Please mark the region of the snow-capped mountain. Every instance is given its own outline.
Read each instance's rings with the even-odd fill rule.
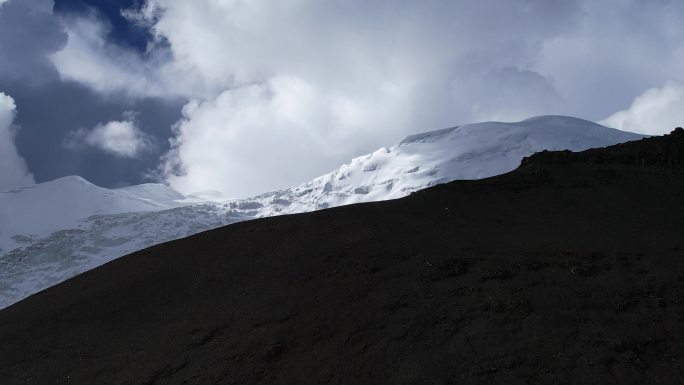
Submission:
[[[566,149],[577,151],[639,139],[640,135],[605,127],[592,122],[576,118],[560,116],[539,116],[515,123],[488,122],[471,124],[408,136],[396,145],[390,148],[384,147],[370,154],[356,158],[336,170],[297,187],[268,193],[242,202],[257,202],[264,205],[261,209],[264,214],[293,213],[347,204],[398,198],[427,187],[457,179],[478,179],[504,173],[516,169],[522,158],[542,150],[559,150]]]
[[[518,166],[522,158],[538,151],[568,149],[576,151],[639,139],[641,135],[624,132],[576,118],[557,116],[541,116],[514,123],[486,122],[411,135],[392,147],[380,149],[370,154],[356,158],[332,172],[295,187],[267,193],[252,198],[222,202],[212,202],[196,197],[186,197],[161,184],[147,184],[118,189],[100,188],[78,177],[68,177],[26,188],[0,193],[0,309],[43,289],[123,255],[156,244],[235,222],[267,216],[303,212],[354,203],[399,198],[426,187],[456,179],[477,179],[511,171]]]
[[[73,228],[90,216],[97,215],[166,210],[188,204],[182,202],[185,197],[163,184],[145,184],[118,189],[108,189],[99,187],[78,176],[68,176],[33,186],[0,193],[0,252],[7,252],[27,242],[32,238],[47,236],[58,230]]]

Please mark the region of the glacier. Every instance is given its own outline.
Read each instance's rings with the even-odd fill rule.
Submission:
[[[577,118],[562,116],[541,116],[514,123],[492,122],[475,123],[408,136],[392,147],[383,147],[370,154],[355,158],[334,171],[297,186],[267,193],[246,199],[221,200],[210,194],[183,195],[162,184],[146,184],[117,189],[108,189],[96,186],[78,176],[71,176],[20,189],[0,193],[0,309],[76,275],[124,255],[157,244],[237,222],[264,217],[305,212],[356,203],[400,198],[418,190],[457,179],[478,179],[506,173],[516,168],[524,157],[542,150],[567,150],[578,151],[640,139],[642,135],[617,130]]]

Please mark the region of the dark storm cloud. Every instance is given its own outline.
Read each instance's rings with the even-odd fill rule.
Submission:
[[[20,80],[24,83],[39,84],[47,80],[58,78],[58,73],[47,56],[63,48],[67,41],[67,34],[59,22],[52,15],[52,1],[39,0],[25,1],[12,0],[1,5],[0,12],[0,79],[9,80]]]

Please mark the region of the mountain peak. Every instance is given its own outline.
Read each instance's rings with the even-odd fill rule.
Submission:
[[[67,184],[75,184],[82,185],[95,186],[95,185],[84,178],[80,176],[76,175],[71,175],[62,177],[46,182],[46,183]]]
[[[516,123],[534,123],[538,124],[551,123],[577,124],[588,125],[593,125],[600,126],[599,124],[591,121],[580,118],[570,116],[560,115],[541,115],[528,118]]]
[[[458,128],[458,126],[442,129],[440,129],[407,136],[397,144],[400,146],[404,144],[419,142],[426,142],[431,140],[435,140],[449,133]]]

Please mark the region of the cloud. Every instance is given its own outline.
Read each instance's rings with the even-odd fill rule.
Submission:
[[[391,84],[380,86],[373,94],[354,97],[328,91],[297,77],[278,77],[262,83],[227,90],[214,99],[187,104],[183,111],[184,118],[178,123],[173,148],[164,165],[165,174],[173,187],[185,192],[206,189],[229,191],[232,196],[246,196],[304,181],[306,177],[337,166],[351,153],[359,153],[357,137],[382,136],[383,130],[365,132],[366,124],[382,127],[400,126],[408,114],[401,112],[401,105],[409,109],[407,92]],[[384,104],[372,112],[364,108],[375,100],[384,100]]]
[[[167,41],[174,59],[160,68],[165,75],[183,72],[184,76],[171,76],[196,99],[186,109],[185,117],[179,124],[174,149],[164,165],[165,171],[182,169],[184,173],[168,173],[168,181],[182,191],[211,188],[239,196],[287,186],[321,174],[356,155],[399,141],[403,135],[485,117],[512,120],[547,111],[558,99],[549,79],[528,67],[542,40],[570,28],[577,8],[574,1],[522,1],[523,7],[482,1],[413,3],[352,1],[341,4],[301,0],[284,4],[264,1],[242,2],[235,1],[187,3],[156,0],[147,2],[147,9],[154,17],[153,33]],[[513,24],[517,27],[500,35],[501,26]]]
[[[160,166],[171,185],[184,191],[215,189],[239,196],[287,186],[320,175],[350,158],[396,142],[406,134],[480,120],[512,121],[540,114],[566,114],[597,120],[623,108],[648,87],[672,81],[684,83],[684,26],[676,16],[684,13],[684,2],[666,0],[651,2],[628,0],[597,1],[583,0],[526,0],[508,1],[482,0],[405,2],[401,0],[326,2],[311,0],[276,1],[204,0],[183,2],[171,0],[147,0],[140,9],[125,10],[125,16],[137,24],[149,27],[155,38],[142,57],[106,42],[106,29],[95,20],[65,20],[70,39],[63,51],[52,57],[61,77],[86,84],[104,95],[125,93],[133,97],[180,95],[191,99],[175,129],[172,147]]]
[[[12,126],[16,112],[16,106],[14,100],[9,96],[0,91],[0,191],[6,191],[13,188],[28,186],[35,183],[32,175],[29,171],[24,160],[19,154],[15,145],[14,139],[16,127]]]
[[[581,116],[593,120],[601,119],[629,104],[638,95],[648,88],[665,84],[669,81],[684,82],[684,27],[680,17],[684,12],[684,2],[671,0],[653,1],[623,0],[600,1],[584,0],[582,4],[582,15],[572,30],[543,41],[534,69],[538,72],[551,78],[562,100],[564,113]]]
[[[111,121],[103,124],[99,124],[91,130],[81,129],[71,133],[66,143],[69,148],[77,148],[83,145],[93,146],[115,156],[125,158],[134,158],[138,156],[143,152],[149,150],[152,145],[152,139],[138,128],[129,113],[129,119],[121,121]]]
[[[67,175],[80,175],[99,185],[108,187],[146,182],[145,171],[158,165],[160,156],[167,151],[172,124],[180,118],[182,106],[187,103],[187,97],[176,98],[160,88],[156,91],[157,97],[131,97],[125,92],[109,92],[107,87],[94,87],[95,83],[116,84],[117,69],[127,79],[125,87],[153,90],[152,77],[149,72],[137,70],[136,66],[144,65],[151,70],[154,63],[150,56],[125,49],[115,50],[120,47],[109,42],[119,26],[103,22],[93,27],[93,20],[103,20],[103,14],[86,13],[82,19],[75,15],[89,8],[82,6],[87,3],[105,6],[96,1],[76,2],[65,0],[55,3],[51,0],[11,0],[0,5],[0,90],[13,97],[20,110],[14,124],[21,127],[13,141],[37,181],[41,182]],[[123,112],[131,110],[138,112],[135,121],[136,126],[154,138],[154,147],[140,153],[134,158],[116,156],[92,146],[90,150],[76,151],[61,145],[75,128],[92,128],[102,122],[119,121]],[[53,62],[53,55],[65,49],[70,38],[68,28],[73,19],[75,26],[79,20],[84,24],[80,38],[95,42],[102,36],[100,50],[85,58],[73,56],[80,62],[72,62],[74,70],[86,74],[94,67],[98,76],[92,76],[92,84],[76,81],[60,74]],[[95,30],[87,30],[88,22]],[[80,146],[85,148],[88,144],[81,142]],[[71,44],[79,43],[72,39]]]
[[[601,124],[627,131],[653,135],[659,135],[668,133],[678,126],[684,125],[684,84],[669,81],[664,87],[649,89],[635,99],[627,110],[620,111],[603,120]]]
[[[67,36],[59,22],[53,17],[52,8],[54,3],[50,0],[35,0],[29,1],[13,0],[2,3],[0,7],[0,79],[8,79],[20,81],[33,85],[40,84],[57,77],[58,73],[49,59],[49,55],[62,49],[67,41]]]
[[[461,100],[454,100],[455,104],[470,105],[470,118],[474,121],[520,121],[535,115],[546,114],[554,109],[559,103],[559,96],[550,79],[534,71],[508,67],[490,71],[484,76],[474,77],[468,81],[460,84],[471,91],[465,95],[461,95]]]
[[[118,93],[133,96],[156,97],[173,97],[172,90],[168,89],[160,77],[163,54],[155,51],[146,58],[141,57],[138,53],[109,42],[106,38],[110,27],[97,18],[94,13],[87,16],[62,18],[62,22],[68,37],[68,42],[64,48],[54,53],[50,57],[51,62],[59,69],[59,74],[63,80],[76,81],[87,84],[100,93]],[[170,85],[175,83],[169,81]]]
[[[395,0],[376,4],[355,0],[340,4],[301,0],[281,4],[260,0],[247,2],[204,0],[188,3],[166,0],[147,0],[141,10],[124,10],[123,15],[136,24],[150,26],[156,39],[149,45],[147,61],[106,44],[106,27],[94,17],[63,19],[69,33],[69,41],[64,50],[54,56],[55,63],[64,77],[86,83],[103,91],[116,92],[133,89],[133,93],[158,92],[159,88],[195,97],[213,97],[227,89],[264,81],[275,76],[307,75],[328,87],[354,80],[357,85],[372,76],[399,78],[406,76],[405,82],[447,80],[447,84],[459,73],[468,76],[506,67],[525,69],[543,40],[569,28],[579,10],[577,0],[523,0],[502,6],[499,2],[467,0],[456,4],[449,1],[430,1],[418,4]],[[152,87],[139,87],[134,83],[153,72]],[[114,74],[114,80],[92,75],[94,70]],[[80,72],[73,62],[90,67],[89,60],[95,69]],[[72,62],[67,56],[80,58]]]

